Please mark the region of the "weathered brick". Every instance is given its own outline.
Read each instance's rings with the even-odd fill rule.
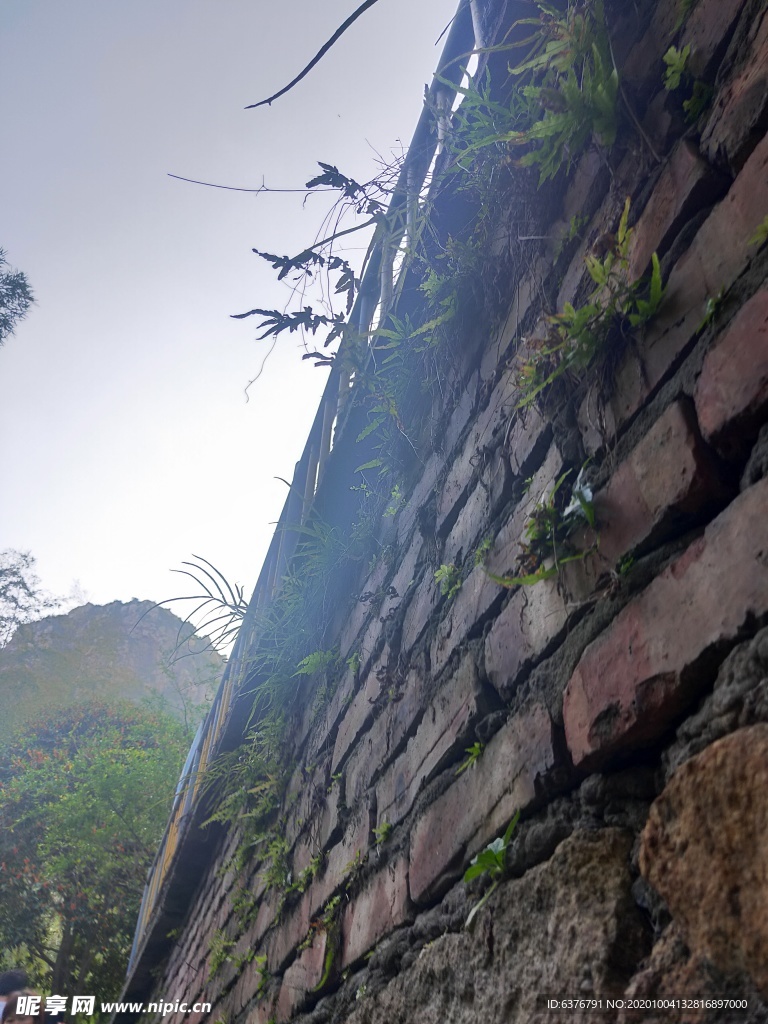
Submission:
[[[275,893],[272,891],[265,894],[259,902],[259,907],[256,920],[250,932],[255,942],[259,942],[277,918],[279,907],[279,900]]]
[[[260,1002],[250,1009],[247,1018],[247,1024],[269,1024],[269,1022],[275,1015],[275,1003],[273,999],[269,999]]]
[[[515,682],[521,669],[539,657],[565,626],[568,616],[565,601],[559,592],[557,580],[541,581],[532,587],[520,587],[494,622],[485,642],[485,665],[490,680],[503,698],[507,699],[513,691]]]
[[[659,737],[694,696],[699,679],[695,667],[711,648],[734,640],[748,619],[768,612],[768,479],[742,493],[688,549],[619,614],[610,627],[586,648],[565,690],[563,713],[567,743],[575,764],[592,767],[614,753]]]
[[[701,227],[689,249],[674,267],[670,275],[663,304],[638,346],[642,359],[642,368],[638,367],[634,355],[630,353],[619,372],[611,406],[616,427],[620,427],[640,407],[647,397],[666,376],[676,360],[699,327],[704,316],[707,300],[730,286],[746,267],[753,251],[747,244],[757,226],[768,213],[768,138],[765,138],[750,156],[725,198],[717,205]]]
[[[420,534],[415,534],[394,576],[388,586],[386,595],[378,611],[378,619],[385,620],[391,617],[402,602],[414,582],[416,567],[423,544],[423,540]]]
[[[357,691],[340,723],[335,743],[331,765],[331,773],[336,773],[340,764],[361,731],[366,728],[373,714],[373,706],[382,692],[382,681],[389,655],[389,647],[385,646],[381,656],[370,669],[361,688]]]
[[[425,680],[421,672],[415,670],[408,673],[402,691],[396,693],[373,724],[370,730],[363,736],[350,757],[345,770],[345,794],[348,805],[353,806],[363,794],[372,780],[388,763],[398,750],[404,738],[423,711]]]
[[[498,534],[486,560],[487,573],[483,567],[476,567],[462,585],[439,624],[430,651],[433,670],[438,673],[447,663],[452,653],[471,633],[478,623],[488,612],[501,593],[501,588],[489,578],[488,573],[503,577],[511,571],[519,551],[526,523],[535,505],[549,494],[562,470],[562,460],[557,448],[552,445],[543,464],[535,475],[524,498]]]
[[[527,476],[530,466],[551,426],[549,422],[534,405],[517,411],[513,422],[506,434],[505,449],[514,476]]]
[[[595,181],[599,176],[604,164],[600,152],[591,147],[579,160],[569,178],[565,194],[563,198],[561,217],[565,224],[569,226],[572,219],[582,215],[593,194],[595,186]]]
[[[706,356],[697,385],[694,398],[702,432],[708,440],[719,447],[727,449],[730,443],[747,441],[756,434],[768,408],[768,287],[764,286],[744,305]]]
[[[262,976],[252,963],[245,966],[241,971],[234,989],[233,1004],[234,1013],[240,1013],[257,995],[262,985]]]
[[[642,88],[647,82],[649,70],[657,64],[674,40],[676,32],[677,8],[672,5],[661,4],[656,9],[646,32],[635,42],[622,66],[622,79],[635,89]]]
[[[346,658],[353,646],[358,635],[370,613],[370,607],[368,603],[357,600],[346,619],[339,640],[339,649],[341,657]],[[386,563],[382,560],[378,560],[363,584],[357,597],[367,593],[377,593],[383,585],[388,569]]]
[[[436,446],[449,455],[461,436],[469,420],[477,400],[479,376],[476,370],[469,379],[460,396],[457,404],[451,415],[443,436],[436,440]]]
[[[488,744],[475,765],[458,776],[448,789],[423,811],[411,833],[409,881],[412,899],[418,903],[426,902],[443,887],[447,875],[454,873],[465,853],[472,854],[501,832],[517,810],[523,810],[535,800],[538,782],[555,766],[552,726],[547,710],[540,705],[534,705],[510,719]]]
[[[276,1005],[276,1020],[281,1021],[288,1021],[308,994],[319,984],[323,976],[327,937],[325,931],[317,931],[311,945],[300,953],[285,972]]]
[[[302,771],[303,784],[291,806],[287,797],[286,802],[290,808],[284,830],[284,836],[290,847],[306,827],[306,823],[311,819],[317,820],[324,812],[329,800],[327,790],[328,766],[326,757],[323,763],[316,767],[308,777]],[[330,816],[333,817],[336,808],[330,807]]]
[[[519,338],[520,324],[534,305],[538,305],[541,300],[541,282],[551,270],[551,263],[542,256],[537,256],[529,273],[520,281],[515,290],[514,297],[507,316],[502,327],[491,340],[482,357],[480,369],[480,381],[485,382],[493,378],[503,360],[507,360],[509,347]]]
[[[302,896],[298,904],[288,911],[283,910],[278,925],[268,933],[264,941],[264,948],[268,958],[268,968],[271,974],[281,970],[308,933],[312,912],[310,891],[306,891]]]
[[[745,0],[698,0],[686,20],[683,29],[680,48],[690,45],[691,50],[688,65],[689,72],[696,77],[703,77],[708,73],[711,62],[733,26],[745,3]]]
[[[338,786],[331,786],[326,792],[320,811],[314,814],[312,825],[313,836],[319,849],[325,849],[338,828],[339,820],[340,790]]]
[[[307,759],[312,761],[327,747],[328,741],[350,701],[357,685],[356,674],[347,666],[330,700],[325,707],[318,709],[311,704],[305,710],[303,731],[307,731]]]
[[[595,495],[594,506],[600,530],[599,556],[612,566],[622,556],[650,538],[657,542],[684,516],[700,516],[713,502],[723,499],[723,487],[717,466],[710,452],[700,439],[692,412],[687,403],[675,402],[662,415],[616,470],[605,487]]]
[[[468,656],[438,692],[427,708],[415,734],[409,741],[405,750],[381,779],[377,787],[378,822],[395,824],[402,820],[411,808],[420,790],[443,767],[456,758],[469,742],[475,722],[490,709],[480,682],[473,659]]]
[[[403,544],[415,523],[419,512],[427,502],[436,488],[445,463],[445,455],[432,453],[428,459],[421,476],[416,484],[405,505],[399,514],[397,529],[398,544]]]
[[[346,907],[342,919],[342,969],[354,963],[386,935],[409,919],[408,872],[408,858],[401,855],[380,870],[366,885],[362,892]]]
[[[440,598],[440,589],[434,578],[434,570],[431,566],[427,568],[416,586],[404,617],[401,641],[401,650],[406,654],[410,651],[425,629]]]
[[[437,506],[437,520],[438,532],[444,535],[451,527],[466,496],[477,460],[477,446],[475,442],[476,431],[474,429],[465,441],[460,453],[451,466],[444,482],[438,493]]]
[[[585,260],[592,252],[596,239],[606,233],[614,233],[621,217],[623,206],[623,196],[633,189],[636,172],[636,158],[625,156],[614,173],[613,186],[608,196],[594,215],[588,226],[583,232],[583,240],[575,253],[560,282],[556,305],[557,310],[563,310],[565,303],[574,303],[584,280],[588,278]],[[591,288],[593,284],[589,278]]]
[[[670,154],[652,194],[635,227],[630,241],[628,277],[632,281],[640,278],[648,268],[654,251],[664,251],[680,227],[691,213],[710,205],[725,190],[726,180],[701,158],[696,147],[687,140],[682,140]]]
[[[487,615],[495,602],[500,601],[503,591],[501,587],[490,579],[483,566],[476,566],[462,584],[439,623],[430,651],[432,668],[435,673],[442,671],[453,653],[465,640],[475,625]]]
[[[764,12],[750,27],[749,45],[740,39],[741,61],[735,74],[727,79],[718,91],[701,140],[702,148],[711,161],[724,160],[737,170],[752,146],[764,132],[768,105],[768,15]]]
[[[509,366],[503,372],[499,381],[491,393],[487,404],[477,417],[465,441],[460,454],[451,466],[438,499],[437,512],[437,527],[440,534],[444,535],[451,529],[458,513],[457,508],[464,500],[475,471],[481,468],[486,452],[495,442],[496,435],[514,414],[520,395],[516,381],[517,377],[517,367]]]
[[[310,914],[317,914],[324,906],[336,888],[340,886],[353,869],[355,865],[359,864],[369,849],[371,836],[371,814],[368,804],[361,802],[353,810],[343,838],[327,854],[324,872],[314,881],[308,892]]]
[[[443,551],[443,562],[450,564],[460,564],[469,553],[473,542],[477,539],[484,525],[488,520],[490,497],[488,486],[481,481],[476,484],[460,513],[445,543]]]

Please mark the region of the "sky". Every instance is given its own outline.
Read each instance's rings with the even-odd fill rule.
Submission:
[[[236,187],[301,188],[324,160],[362,182],[411,139],[444,39],[435,44],[455,12],[456,0],[381,0],[363,15],[301,84],[270,107],[243,110],[290,81],[357,5],[357,0],[129,0],[3,0],[0,4],[0,114],[5,141],[0,159],[0,242],[12,267],[25,272],[37,302],[0,352],[0,547],[32,551],[44,588],[99,603],[136,598],[159,601],[185,592],[185,582],[171,572],[193,555],[202,556],[251,593],[286,495],[286,484],[302,451],[328,372],[302,361],[298,335],[282,336],[254,385],[268,343],[256,341],[256,321],[229,318],[256,306],[284,308],[289,293],[252,248],[292,255],[314,241],[324,216],[323,198],[291,193],[255,195],[188,184],[169,173]]]

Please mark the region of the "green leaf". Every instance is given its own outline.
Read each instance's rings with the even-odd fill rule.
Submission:
[[[620,251],[621,251],[628,240],[628,220],[630,209],[630,197],[627,197],[624,206],[623,211],[621,216],[617,233],[617,245]]]
[[[353,472],[355,473],[362,472],[366,470],[380,467],[383,465],[383,461],[380,457],[372,460],[357,467]]]
[[[360,433],[356,438],[356,442],[360,442],[370,435],[372,433],[383,423],[384,423],[387,417],[386,415],[381,415],[374,418]],[[372,468],[370,463],[367,466],[359,467],[363,469]],[[359,469],[354,471],[356,472],[360,471]]]
[[[654,312],[659,308],[664,292],[659,259],[656,251],[651,256],[652,262],[652,270],[649,301]]]

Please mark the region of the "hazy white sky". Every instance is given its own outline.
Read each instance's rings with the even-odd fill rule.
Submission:
[[[313,239],[322,216],[319,197],[302,206],[301,195],[250,195],[200,187],[170,179],[167,172],[230,185],[300,187],[316,173],[316,160],[333,163],[360,181],[373,175],[377,151],[386,156],[410,138],[443,44],[434,44],[455,11],[455,0],[381,0],[356,23],[303,83],[271,107],[242,110],[289,81],[356,6],[359,0],[87,0],[3,0],[0,4],[0,114],[5,142],[0,160],[0,241],[12,266],[26,273],[38,303],[0,353],[0,442],[3,452],[0,503],[0,546],[32,550],[45,587],[63,593],[78,579],[91,601],[161,599],[180,592],[183,582],[168,571],[195,553],[204,556],[251,592],[287,490],[274,476],[290,477],[301,452],[327,373],[301,361],[296,335],[282,338],[246,402],[243,389],[259,368],[266,342],[255,343],[255,320],[231,321],[229,314],[286,304],[286,292],[251,248],[286,254],[302,250]]]

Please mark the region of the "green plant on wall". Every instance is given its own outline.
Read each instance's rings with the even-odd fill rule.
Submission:
[[[666,68],[664,75],[664,87],[669,92],[673,92],[679,89],[684,85],[691,90],[687,99],[683,101],[683,106],[688,122],[692,123],[696,121],[706,108],[712,98],[712,87],[701,80],[693,78],[688,69],[687,65],[691,50],[690,44],[686,44],[681,50],[671,45],[663,57]]]
[[[455,773],[457,776],[474,767],[484,751],[484,743],[477,741],[465,750],[467,757],[457,769]]]
[[[465,883],[487,874],[491,881],[491,885],[480,900],[471,910],[465,922],[465,927],[470,929],[477,914],[493,893],[502,879],[506,868],[506,860],[507,850],[513,833],[518,823],[520,815],[519,810],[510,822],[502,837],[495,839],[473,858],[463,877]]]
[[[619,78],[612,59],[602,0],[588,4],[569,3],[565,11],[538,0],[539,15],[518,20],[514,26],[532,26],[531,36],[514,47],[529,49],[525,59],[509,66],[509,73],[520,82],[505,105],[491,99],[490,79],[458,88],[463,97],[450,142],[460,168],[469,172],[477,152],[491,148],[517,154],[520,166],[538,166],[540,184],[556,176],[561,167],[569,167],[592,142],[607,148],[614,143],[619,125]]]
[[[595,533],[597,524],[591,489],[581,481],[581,473],[571,491],[570,501],[566,504],[564,497],[563,485],[571,474],[570,470],[562,474],[548,493],[536,503],[525,525],[516,566],[516,574],[512,576],[501,576],[488,572],[489,579],[506,588],[533,585],[557,575],[565,564],[583,559],[594,547],[575,549],[569,541],[573,532],[585,524]],[[599,542],[596,536],[594,546]]]
[[[590,5],[569,4],[564,15],[550,4],[538,3],[542,17],[535,19],[524,19],[521,24],[535,24],[536,31],[530,40],[532,51],[526,59],[510,70],[514,76],[531,76],[531,83],[523,86],[522,92],[534,110],[538,107],[542,115],[517,138],[511,140],[516,145],[533,145],[532,149],[521,157],[521,165],[537,165],[540,169],[540,183],[555,176],[563,164],[570,165],[592,140],[605,148],[614,144],[618,127],[619,78],[612,59],[605,23],[602,0],[596,0]]]
[[[209,972],[209,977],[212,979],[216,977],[227,962],[231,962],[232,958],[231,954],[236,944],[234,940],[229,939],[221,929],[217,929],[212,935],[209,944],[209,958],[208,962]]]
[[[664,88],[668,91],[673,91],[679,88],[686,72],[686,67],[691,48],[689,43],[682,50],[678,50],[675,46],[670,46],[663,58],[666,68],[664,75]]]
[[[647,285],[644,279],[628,282],[629,252],[632,230],[627,226],[631,202],[626,199],[613,246],[602,259],[592,254],[586,257],[586,266],[594,287],[586,302],[577,307],[566,302],[562,312],[548,317],[549,332],[545,340],[533,344],[531,350],[518,362],[518,382],[522,395],[519,405],[524,406],[546,398],[556,390],[554,386],[566,378],[577,383],[600,357],[604,357],[611,341],[621,341],[629,332],[643,327],[659,310],[664,294],[660,265],[656,252],[652,256],[652,271]]]
[[[450,600],[458,592],[461,587],[461,570],[455,565],[451,563],[441,565],[434,574],[434,579],[440,586],[440,591],[443,596]]]
[[[373,828],[373,834],[377,846],[384,844],[389,838],[393,830],[393,825],[385,820],[378,826]]]

